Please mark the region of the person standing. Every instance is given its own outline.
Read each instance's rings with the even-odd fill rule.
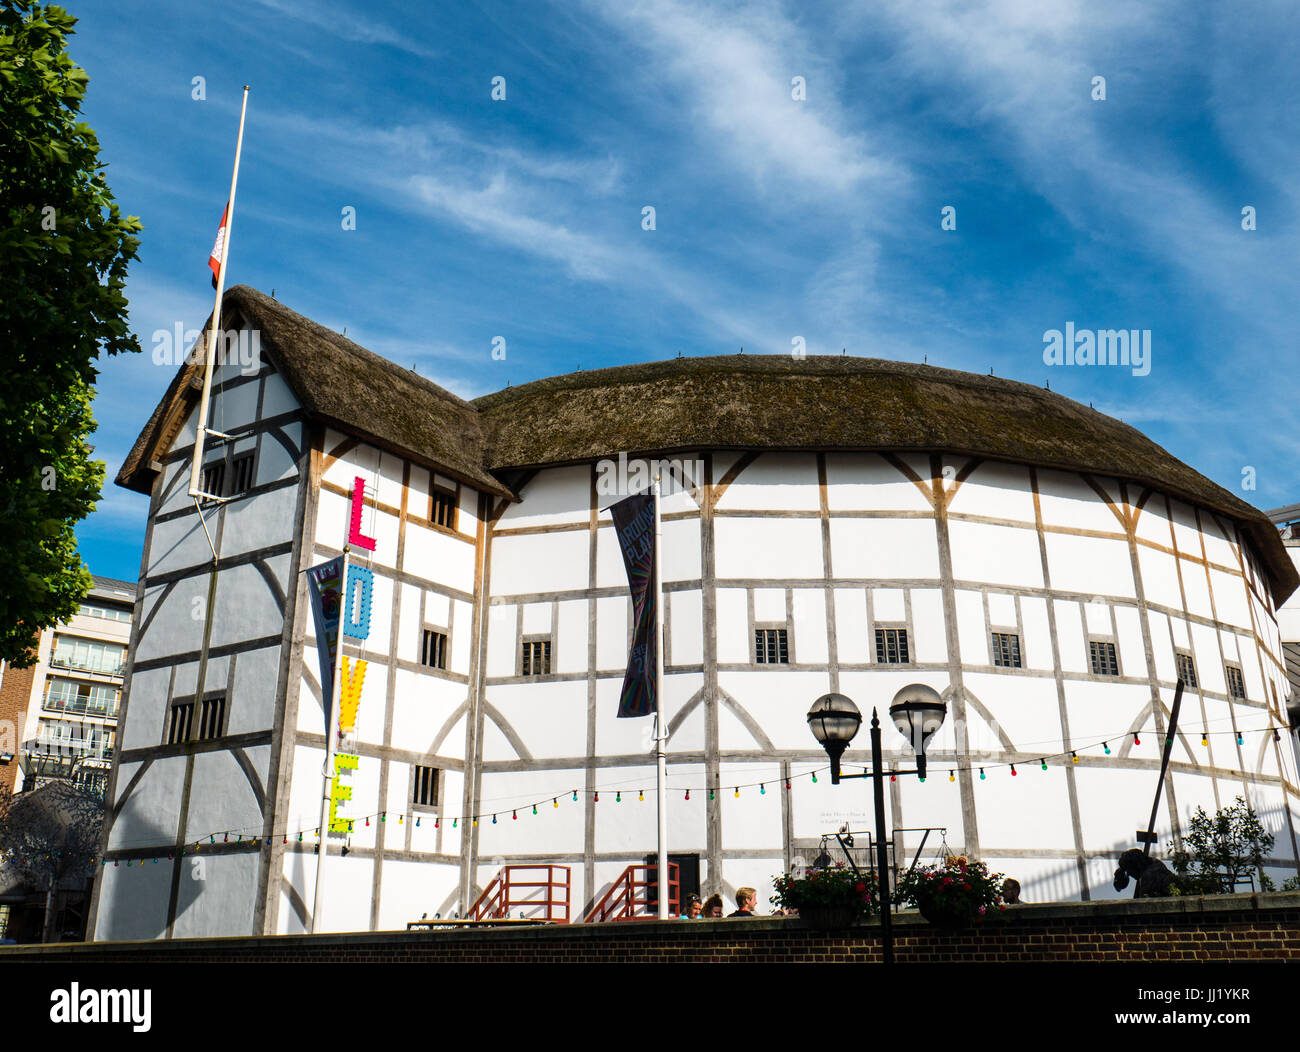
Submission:
[[[757,894],[756,889],[749,887],[742,887],[736,892],[737,910],[730,915],[731,918],[744,917],[753,918],[757,900]]]

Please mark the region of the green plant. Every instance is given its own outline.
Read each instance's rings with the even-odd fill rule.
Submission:
[[[942,923],[981,922],[991,913],[996,914],[1005,909],[1001,894],[1004,874],[990,873],[982,861],[970,862],[963,858],[950,857],[942,864],[919,867],[900,877],[893,896],[898,903],[915,905],[929,920]]]
[[[1264,881],[1263,862],[1274,843],[1274,836],[1265,830],[1253,808],[1240,796],[1233,805],[1221,808],[1211,817],[1200,806],[1192,817],[1183,839],[1183,847],[1174,853],[1170,861],[1174,874],[1174,891],[1181,895],[1222,894],[1234,891],[1239,878],[1255,870]]]
[[[90,409],[99,356],[140,350],[137,338],[129,332],[124,288],[128,262],[137,256],[139,220],[121,215],[108,187],[94,131],[79,118],[88,78],[65,51],[76,20],[60,7],[27,0],[0,0],[0,330],[5,336],[6,367],[0,374],[0,533],[6,540],[5,585],[0,590],[0,659],[22,668],[35,663],[31,642],[40,629],[70,618],[92,582],[79,557],[73,527],[94,508],[104,480],[104,462],[91,460],[86,438],[96,428]]]
[[[828,868],[806,870],[804,877],[787,872],[772,881],[776,892],[769,901],[777,906],[802,912],[811,907],[852,907],[859,917],[869,917],[879,909],[874,873],[857,873],[840,863]]]

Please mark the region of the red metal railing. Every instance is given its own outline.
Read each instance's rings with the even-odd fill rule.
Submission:
[[[585,917],[585,922],[593,923],[639,919],[651,919],[657,916],[657,907],[650,904],[649,889],[657,886],[657,881],[649,878],[657,867],[644,864],[635,864],[627,867],[613,883],[599,901]],[[679,916],[679,885],[678,864],[669,862],[669,913],[671,917]]]
[[[565,924],[570,922],[570,869],[566,866],[550,864],[509,865],[502,868],[471,906],[468,917],[473,920],[502,919],[522,910],[523,918]]]

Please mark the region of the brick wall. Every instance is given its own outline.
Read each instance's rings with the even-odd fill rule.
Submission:
[[[88,963],[236,962],[589,963],[864,962],[880,960],[879,931],[873,924],[839,933],[813,931],[793,919],[643,922],[616,924],[306,936],[269,936],[0,948],[0,964],[16,960]],[[894,925],[897,961],[962,962],[1300,960],[1300,893],[1290,893],[1020,906],[1007,911],[1000,920],[966,931],[939,931],[915,914],[899,914]]]
[[[19,752],[35,674],[35,668],[16,669],[6,663],[3,668],[3,678],[0,682],[0,753],[12,753],[14,758],[9,763],[0,763],[0,787],[13,791],[19,762]]]

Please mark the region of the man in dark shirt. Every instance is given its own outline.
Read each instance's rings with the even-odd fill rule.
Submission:
[[[736,898],[738,909],[728,916],[732,918],[739,917],[754,918],[754,908],[757,902],[757,894],[756,889],[749,887],[742,887],[737,890]]]

